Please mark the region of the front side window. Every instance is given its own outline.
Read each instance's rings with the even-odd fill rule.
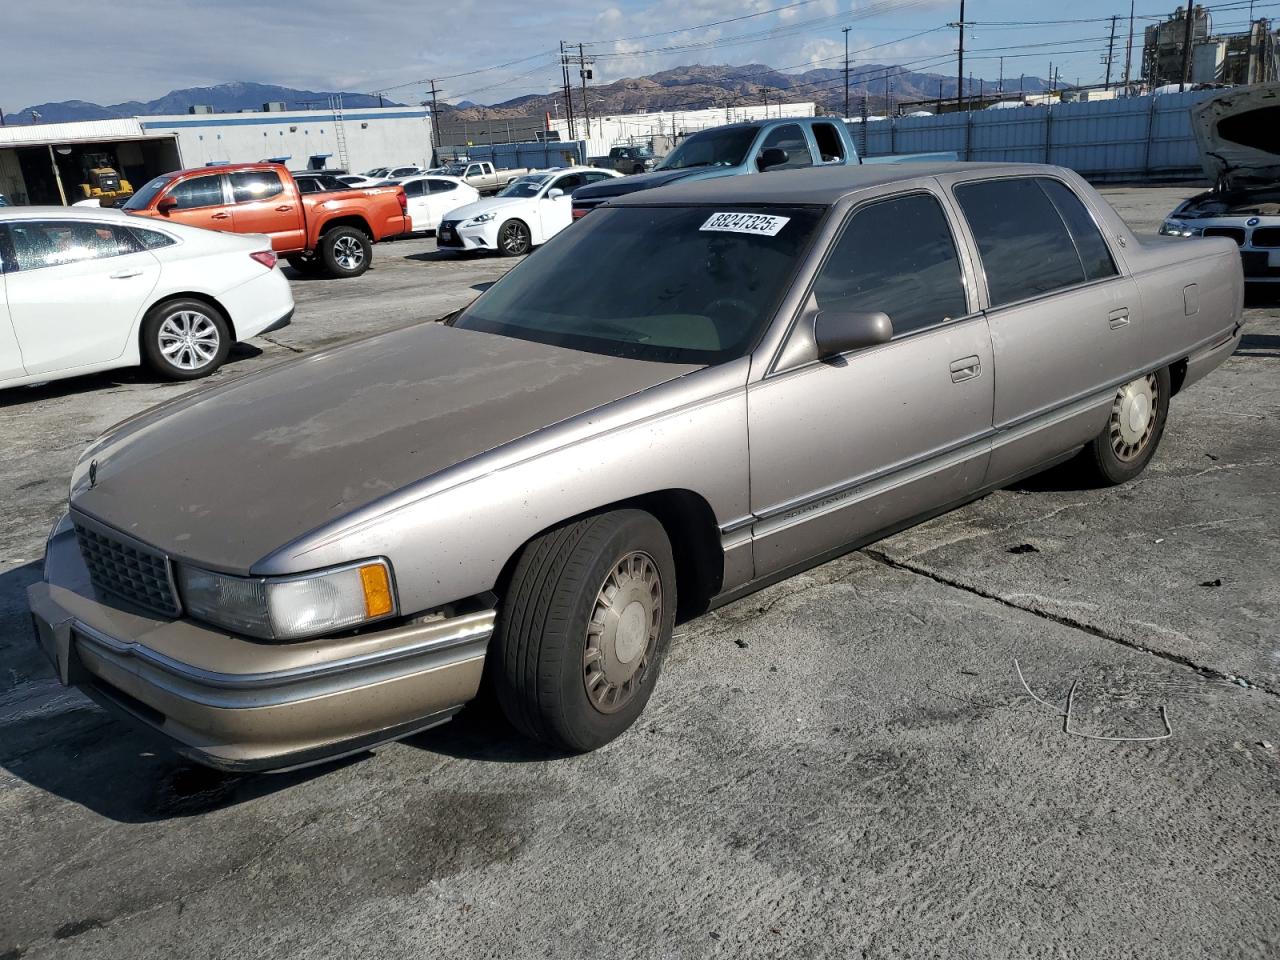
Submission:
[[[168,195],[176,201],[178,209],[189,209],[224,204],[221,174],[215,174],[192,178],[178,183]]]
[[[553,182],[550,189],[559,189],[566,195],[570,195],[579,187],[583,185],[583,177],[579,174],[569,174],[560,177]]]
[[[760,207],[605,207],[558,236],[501,279],[452,322],[458,327],[610,356],[671,363],[714,364],[740,357],[754,348],[786,292],[825,208],[764,206]]]
[[[237,203],[251,202],[269,199],[282,193],[284,188],[279,174],[274,171],[248,171],[230,174],[234,200]]]
[[[761,170],[775,171],[808,167],[812,166],[812,156],[802,128],[797,124],[789,124],[774,129],[766,138],[761,148],[757,163]],[[771,149],[779,149],[787,155],[782,162],[764,167],[761,163],[764,152]]]
[[[174,179],[173,173],[154,178],[133,194],[121,207],[126,210],[146,209],[156,196]]]
[[[820,310],[844,312],[884,312],[890,317],[895,337],[951,320],[969,313],[962,273],[950,225],[937,198],[928,194],[914,194],[875,202],[857,210],[849,220],[815,282],[814,293]]]
[[[1080,251],[1054,199],[1062,200],[1062,193],[1051,193],[1053,183],[1069,194],[1068,189],[1050,178],[1024,177],[959,184],[953,190],[978,244],[992,307],[1035,297],[1116,272],[1100,235],[1092,240],[1080,222],[1084,249]],[[1072,216],[1092,223],[1086,211],[1082,210]]]
[[[15,222],[8,225],[17,270],[25,271],[123,255],[140,251],[141,247],[127,226],[98,223],[55,220],[57,221]]]

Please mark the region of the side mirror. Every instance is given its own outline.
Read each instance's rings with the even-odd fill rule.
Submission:
[[[893,331],[890,317],[882,312],[851,312],[825,311],[819,313],[815,321],[815,338],[818,348],[819,358],[827,358],[847,352],[885,343],[892,339]]]
[[[157,204],[156,210],[160,213],[166,215],[171,211],[177,208],[177,200],[170,195],[161,199]]]
[[[564,196],[564,191],[558,188],[553,188],[547,192],[547,199],[554,200]]]
[[[774,167],[786,164],[789,158],[789,154],[786,150],[779,148],[770,148],[762,150],[757,159],[757,167],[762,172]]]

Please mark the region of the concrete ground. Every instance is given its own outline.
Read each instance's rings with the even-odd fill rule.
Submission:
[[[681,626],[655,696],[637,727],[604,750],[580,758],[545,755],[479,714],[353,760],[288,775],[224,776],[189,765],[75,693],[62,691],[32,644],[23,599],[79,449],[109,424],[186,389],[128,371],[0,394],[0,510],[0,896],[0,958],[657,957],[1274,957],[1280,954],[1280,477],[1280,299],[1254,295],[1242,348],[1220,371],[1175,399],[1161,450],[1139,481],[1106,491],[1080,489],[1063,473],[1037,478]],[[429,240],[379,246],[374,270],[359,281],[298,280],[296,323],[240,354],[218,377],[462,305],[509,263],[438,258]],[[1109,189],[1106,193],[1139,229],[1153,229],[1186,188]],[[1097,736],[1146,737],[1173,734],[1151,742],[1110,742],[1064,733],[1061,711],[1074,684],[1072,730]]]

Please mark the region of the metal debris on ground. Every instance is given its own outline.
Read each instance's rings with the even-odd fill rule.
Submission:
[[[1081,683],[1080,679],[1074,680],[1069,691],[1065,711],[1035,694],[1026,681],[1017,658],[1014,658],[1014,665],[1018,678],[1027,694],[1038,703],[1054,711],[1063,718],[1063,731],[1067,734],[1085,739],[1109,742],[1152,742],[1171,738],[1173,733],[1167,714],[1166,706],[1162,703],[1158,709],[1166,732],[1156,736],[1134,737],[1116,737],[1091,734],[1071,728],[1071,715],[1077,690]]]

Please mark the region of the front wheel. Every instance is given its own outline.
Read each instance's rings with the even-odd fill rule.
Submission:
[[[360,230],[349,226],[341,226],[328,230],[321,239],[319,253],[325,267],[332,276],[339,278],[347,278],[360,276],[368,269],[372,258],[372,245],[367,235]]]
[[[1167,419],[1171,389],[1171,377],[1166,367],[1122,385],[1114,397],[1107,425],[1082,453],[1083,464],[1095,479],[1106,485],[1122,484],[1140,474],[1153,456],[1160,442]]]
[[[531,248],[531,235],[528,226],[520,220],[512,219],[503,223],[499,230],[498,237],[498,250],[504,256],[512,257],[527,254]]]
[[[170,379],[183,381],[197,379],[211,374],[224,362],[231,346],[230,327],[221,312],[203,301],[191,299],[177,299],[158,305],[149,312],[142,325],[142,349],[149,366],[158,373]]]
[[[676,605],[675,569],[670,543],[663,528],[653,516],[640,510],[620,510],[568,523],[534,539],[524,548],[500,606],[490,664],[498,701],[511,723],[525,735],[561,749],[578,752],[599,748],[625,731],[642,712],[655,686],[673,628]]]

